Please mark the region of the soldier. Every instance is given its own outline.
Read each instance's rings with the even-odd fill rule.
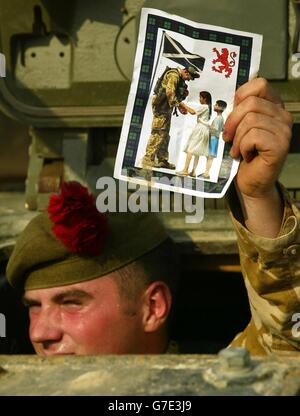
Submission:
[[[154,90],[154,96],[152,102],[153,117],[151,134],[146,148],[146,152],[142,161],[142,167],[146,168],[157,167],[162,168],[175,169],[175,165],[171,164],[168,160],[169,156],[168,149],[170,137],[169,135],[172,113],[178,108],[182,114],[187,114],[187,111],[194,115],[194,111],[182,102],[188,96],[188,89],[185,81],[189,81],[199,77],[201,75],[192,66],[183,69],[177,68],[167,68],[158,80]]]
[[[225,122],[223,136],[225,141],[233,140],[231,154],[234,158],[241,156],[242,160],[229,199],[234,227],[237,233],[241,266],[250,304],[252,318],[245,330],[235,338],[231,345],[246,347],[252,354],[259,355],[300,351],[300,336],[296,337],[293,328],[295,324],[294,315],[299,310],[300,294],[300,235],[299,231],[300,217],[299,209],[282,186],[278,185],[278,178],[288,152],[291,135],[292,117],[284,108],[283,103],[264,79],[258,78],[245,84],[236,91],[234,109]]]
[[[59,196],[52,197],[48,210],[31,221],[19,239],[8,264],[7,276],[10,283],[24,292],[24,300],[29,308],[31,342],[39,355],[122,353],[162,353],[168,350],[168,337],[167,324],[170,313],[176,273],[175,257],[167,247],[167,235],[151,215],[135,214],[114,214],[108,221],[97,212],[90,196],[80,188],[76,190],[66,187]],[[253,355],[300,351],[300,337],[294,327],[294,314],[299,311],[300,293],[300,212],[287,193],[277,182],[278,177],[288,151],[292,124],[291,116],[265,80],[255,79],[242,86],[236,93],[234,109],[225,123],[223,136],[226,141],[234,140],[231,151],[233,158],[241,155],[242,159],[234,185],[229,193],[230,214],[237,234],[242,269],[250,303],[252,318],[245,331],[237,336],[231,345],[247,347]]]
[[[97,211],[94,197],[77,182],[63,183],[61,192],[51,197],[47,211],[34,218],[25,229],[19,239],[7,267],[8,279],[12,286],[24,293],[23,302],[29,308],[30,328],[29,333],[32,344],[37,354],[42,355],[77,354],[81,355],[131,353],[163,353],[169,348],[168,331],[168,323],[172,302],[172,294],[177,275],[172,244],[163,228],[152,214],[111,213],[108,217]]]

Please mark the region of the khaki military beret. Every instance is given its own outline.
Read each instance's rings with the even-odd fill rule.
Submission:
[[[187,70],[189,73],[192,80],[196,79],[194,78],[199,78],[200,76],[199,72],[197,72],[196,68],[192,67],[194,66],[189,66],[187,69]]]
[[[7,278],[11,285],[20,290],[25,290],[47,288],[72,284],[94,279],[103,276],[128,264],[154,249],[167,239],[168,235],[158,220],[153,214],[141,213],[109,213],[103,222],[104,214],[97,213],[92,205],[92,196],[88,195],[90,205],[80,203],[82,194],[77,200],[72,194],[71,203],[67,204],[58,199],[54,200],[55,212],[49,210],[35,217],[27,226],[19,237],[7,266]],[[86,202],[87,194],[82,198]]]

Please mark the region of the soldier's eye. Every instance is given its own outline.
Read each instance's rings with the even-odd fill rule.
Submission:
[[[35,304],[28,304],[30,305],[26,305],[26,307],[28,310],[30,314],[35,314],[39,312],[41,308],[41,305]]]
[[[64,300],[63,303],[65,305],[81,305],[82,303],[82,302],[76,299],[66,299],[68,300]]]

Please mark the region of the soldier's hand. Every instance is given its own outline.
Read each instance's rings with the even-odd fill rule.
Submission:
[[[196,113],[196,112],[193,108],[189,107],[186,107],[188,112],[193,115],[197,114]]]
[[[186,115],[188,111],[187,110],[185,107],[186,106],[182,106],[181,103],[178,107],[178,111],[179,110],[181,114]]]
[[[281,100],[272,89],[266,80],[260,78],[256,78],[240,87],[237,91],[235,97],[234,107],[225,124],[223,136],[225,141],[232,141],[231,157],[236,158],[241,156],[241,161],[238,173],[236,179],[236,184],[244,198],[263,198],[270,194],[274,193],[275,185],[288,152],[291,136],[292,118],[290,113],[285,111]]]
[[[183,103],[180,103],[178,107],[179,111],[183,114],[186,115],[188,113],[192,114],[192,115],[196,114],[196,111],[192,108]]]

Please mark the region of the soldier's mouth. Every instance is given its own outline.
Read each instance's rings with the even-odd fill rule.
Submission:
[[[75,352],[45,352],[45,350],[43,355],[47,357],[52,356],[60,356],[75,355]]]

